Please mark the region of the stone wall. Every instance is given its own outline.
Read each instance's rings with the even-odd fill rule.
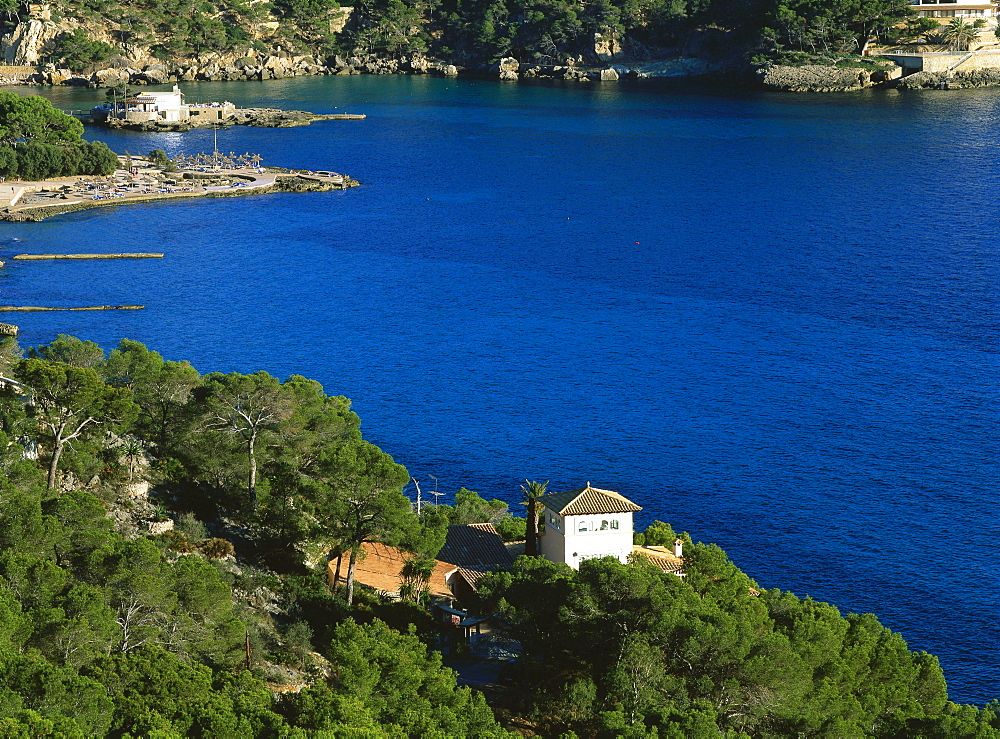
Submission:
[[[953,72],[966,72],[987,69],[1000,69],[1000,50],[993,49],[973,52],[937,52],[902,54],[885,54],[884,57],[907,69],[933,73],[944,73],[954,66]]]

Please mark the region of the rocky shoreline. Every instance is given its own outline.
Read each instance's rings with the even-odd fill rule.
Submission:
[[[880,68],[839,67],[830,65],[815,65],[789,66],[769,64],[759,67],[755,72],[756,79],[760,86],[766,89],[789,92],[847,92],[892,84],[901,77],[902,69],[890,61]]]
[[[253,66],[227,65],[216,59],[203,66],[148,65],[142,68],[122,68],[99,70],[89,75],[75,75],[66,70],[48,70],[17,80],[0,78],[0,84],[68,85],[95,88],[123,85],[157,85],[195,80],[206,81],[245,81],[321,75],[420,75],[492,79],[504,81],[551,80],[584,83],[645,79],[697,79],[745,87],[788,92],[848,92],[889,86],[903,90],[936,88],[941,89],[1000,86],[1000,70],[976,70],[950,73],[918,73],[901,78],[902,69],[890,61],[873,59],[870,66],[745,64],[734,60],[713,61],[690,57],[592,66],[577,58],[562,65],[525,64],[508,57],[488,66],[463,67],[417,56],[398,59],[375,57],[334,57],[327,65],[309,57],[289,57],[278,64],[279,57],[268,57]],[[240,110],[223,124],[269,127],[298,127],[319,120],[364,118],[349,114],[320,114],[264,108]],[[128,123],[111,121],[112,127],[148,131],[187,131],[205,124],[198,122],[170,123]]]
[[[879,87],[896,87],[900,89],[958,89],[972,87],[1000,86],[1000,70],[977,70],[949,73],[918,73],[901,79],[902,69],[890,61],[871,57],[862,65],[817,64],[794,66],[771,63],[752,65],[740,59],[709,60],[693,57],[627,62],[610,56],[603,65],[588,64],[584,57],[567,58],[564,64],[531,64],[508,56],[490,65],[462,66],[416,54],[399,58],[363,56],[319,58],[282,52],[259,52],[239,58],[213,52],[202,59],[175,64],[158,62],[142,66],[99,69],[86,75],[51,67],[17,77],[0,78],[0,84],[62,85],[102,88],[180,83],[190,81],[245,81],[321,75],[417,75],[486,78],[513,82],[527,80],[556,80],[585,83],[640,79],[701,79],[744,87],[791,92],[847,92]],[[317,120],[361,117],[348,115],[318,115],[301,111],[281,111],[274,109],[250,109],[239,112],[228,124],[273,127],[303,126]],[[117,124],[112,125],[130,129],[183,131],[199,126],[195,123]]]
[[[293,111],[269,108],[236,109],[233,115],[218,122],[194,118],[181,122],[154,121],[132,122],[110,118],[103,123],[111,128],[136,131],[169,132],[184,132],[199,128],[218,126],[242,125],[256,127],[283,128],[305,126],[317,121],[326,120],[363,120],[366,116],[362,114],[319,114],[303,111]]]

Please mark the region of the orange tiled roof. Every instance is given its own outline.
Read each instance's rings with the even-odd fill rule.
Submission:
[[[398,594],[401,583],[400,571],[405,563],[412,555],[396,547],[377,543],[362,543],[363,557],[359,556],[355,571],[355,582],[381,592],[393,595]],[[455,565],[437,560],[428,585],[430,596],[451,598],[452,594],[447,582],[447,576],[456,570]],[[348,567],[348,556],[344,555],[340,569],[341,582],[346,579]],[[336,559],[328,564],[328,577],[332,581],[337,565]]]
[[[640,511],[642,508],[618,493],[613,491],[593,488],[588,481],[586,487],[561,493],[556,493],[543,496],[539,499],[545,506],[564,516],[573,515],[623,513]]]
[[[633,553],[641,556],[665,572],[677,574],[683,574],[684,568],[684,563],[683,558],[675,556],[671,551],[664,547],[656,546],[648,547],[633,545]]]

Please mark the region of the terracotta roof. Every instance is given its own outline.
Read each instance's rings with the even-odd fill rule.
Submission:
[[[543,496],[539,500],[547,507],[562,515],[608,514],[615,513],[636,512],[643,509],[618,493],[613,491],[594,488],[588,483],[585,487],[561,493],[555,493]]]
[[[445,545],[437,555],[439,560],[453,563],[459,567],[482,572],[509,569],[513,562],[513,558],[504,545],[503,541],[493,525],[487,524],[454,525],[448,527]]]
[[[478,591],[478,581],[488,572],[484,570],[475,570],[467,568],[458,568],[458,571],[468,584],[474,591]]]
[[[683,574],[684,570],[684,562],[683,558],[675,556],[671,551],[664,547],[657,546],[647,547],[635,545],[633,548],[633,553],[643,557],[648,561],[658,567],[665,572],[677,574]]]
[[[359,557],[355,570],[355,582],[380,592],[392,595],[398,594],[401,582],[400,572],[404,564],[413,555],[396,547],[375,543],[367,543],[361,544],[365,557]],[[446,578],[456,570],[456,566],[449,563],[437,560],[428,585],[430,596],[449,598],[453,597]],[[340,569],[340,576],[342,581],[346,579],[348,567],[348,556],[344,555]],[[338,563],[334,559],[328,566],[328,577],[332,581]]]

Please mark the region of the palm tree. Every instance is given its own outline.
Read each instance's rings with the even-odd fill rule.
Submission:
[[[544,483],[525,480],[525,485],[521,485],[521,490],[527,499],[521,503],[527,507],[525,554],[529,556],[538,556],[538,499],[547,493],[548,480]]]
[[[971,44],[978,39],[979,30],[986,26],[986,20],[978,19],[971,23],[962,18],[956,18],[945,28],[941,34],[953,51],[968,51]]]
[[[143,442],[138,438],[134,436],[128,436],[123,438],[120,447],[120,451],[121,459],[127,464],[128,474],[128,482],[131,484],[134,480],[136,469],[144,460],[145,448]]]

